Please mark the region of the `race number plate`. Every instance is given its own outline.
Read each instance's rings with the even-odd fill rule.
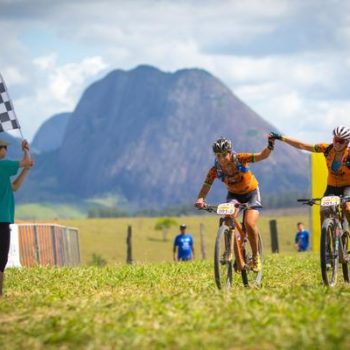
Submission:
[[[217,210],[217,214],[222,215],[230,215],[234,214],[236,209],[234,203],[221,203],[223,204],[219,204]]]
[[[340,204],[340,197],[336,196],[326,196],[321,199],[321,206],[323,207],[336,206]]]

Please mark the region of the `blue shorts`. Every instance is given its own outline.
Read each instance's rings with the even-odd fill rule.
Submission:
[[[325,190],[324,196],[332,196],[330,195],[339,196],[350,196],[350,186],[336,187],[327,185],[326,192]]]

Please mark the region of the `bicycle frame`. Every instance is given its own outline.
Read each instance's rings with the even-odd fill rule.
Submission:
[[[230,244],[230,251],[233,251],[235,256],[237,265],[237,269],[241,271],[245,268],[245,262],[243,254],[244,244],[246,237],[246,232],[245,232],[237,219],[237,215],[228,215],[220,219],[220,227],[224,223],[229,227],[231,235]]]
[[[224,222],[229,229],[231,233],[231,237],[230,241],[231,243],[230,250],[233,251],[235,256],[238,270],[241,271],[245,269],[246,265],[244,257],[244,244],[247,234],[243,228],[238,220],[239,216],[242,210],[244,218],[244,212],[247,208],[247,205],[237,204],[234,211],[230,210],[229,214],[224,214],[220,221],[220,227]],[[212,212],[217,210],[218,206],[209,206],[205,209]],[[225,203],[231,206],[233,206],[229,203]],[[225,213],[225,208],[222,212]]]
[[[347,220],[343,211],[343,203],[348,200],[350,200],[350,198],[334,196],[324,197],[325,198],[334,198],[335,202],[337,200],[335,198],[339,198],[339,202],[337,204],[329,205],[322,205],[323,197],[320,204],[321,208],[321,214],[323,210],[322,222],[326,219],[332,220],[333,224],[336,229],[335,231],[336,235],[336,244],[334,248],[335,250],[334,252],[336,256],[339,256],[339,263],[345,263],[349,262],[347,251],[347,247],[344,247],[343,236],[349,233],[343,228],[346,226]]]

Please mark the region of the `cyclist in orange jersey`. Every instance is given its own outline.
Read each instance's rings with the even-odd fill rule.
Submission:
[[[248,163],[254,163],[265,159],[269,157],[274,147],[274,138],[269,137],[267,147],[259,153],[237,153],[232,151],[232,144],[230,140],[223,138],[218,139],[212,146],[215,157],[215,163],[208,173],[198,196],[195,206],[199,208],[203,208],[205,204],[205,199],[215,179],[218,178],[222,181],[228,190],[227,198],[227,202],[237,201],[241,203],[248,203],[250,208],[246,210],[244,217],[244,224],[248,234],[248,238],[251,246],[253,256],[252,263],[252,270],[258,273],[261,269],[261,259],[258,252],[258,234],[257,221],[259,217],[259,208],[262,208],[258,182],[256,178],[248,167]]]
[[[350,151],[349,147],[350,135],[350,128],[343,126],[338,126],[333,131],[333,140],[331,144],[322,143],[320,144],[308,144],[300,141],[280,134],[275,132],[270,132],[270,137],[284,142],[298,149],[306,150],[312,152],[323,153],[324,155],[328,170],[327,187],[323,196],[338,195],[350,196]],[[344,204],[345,215],[350,225],[350,201]]]

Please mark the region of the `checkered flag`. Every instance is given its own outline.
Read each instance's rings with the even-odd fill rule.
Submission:
[[[20,129],[20,125],[19,124],[14,110],[13,105],[8,93],[5,82],[3,78],[0,73],[0,132],[2,132],[8,130],[16,129]]]

